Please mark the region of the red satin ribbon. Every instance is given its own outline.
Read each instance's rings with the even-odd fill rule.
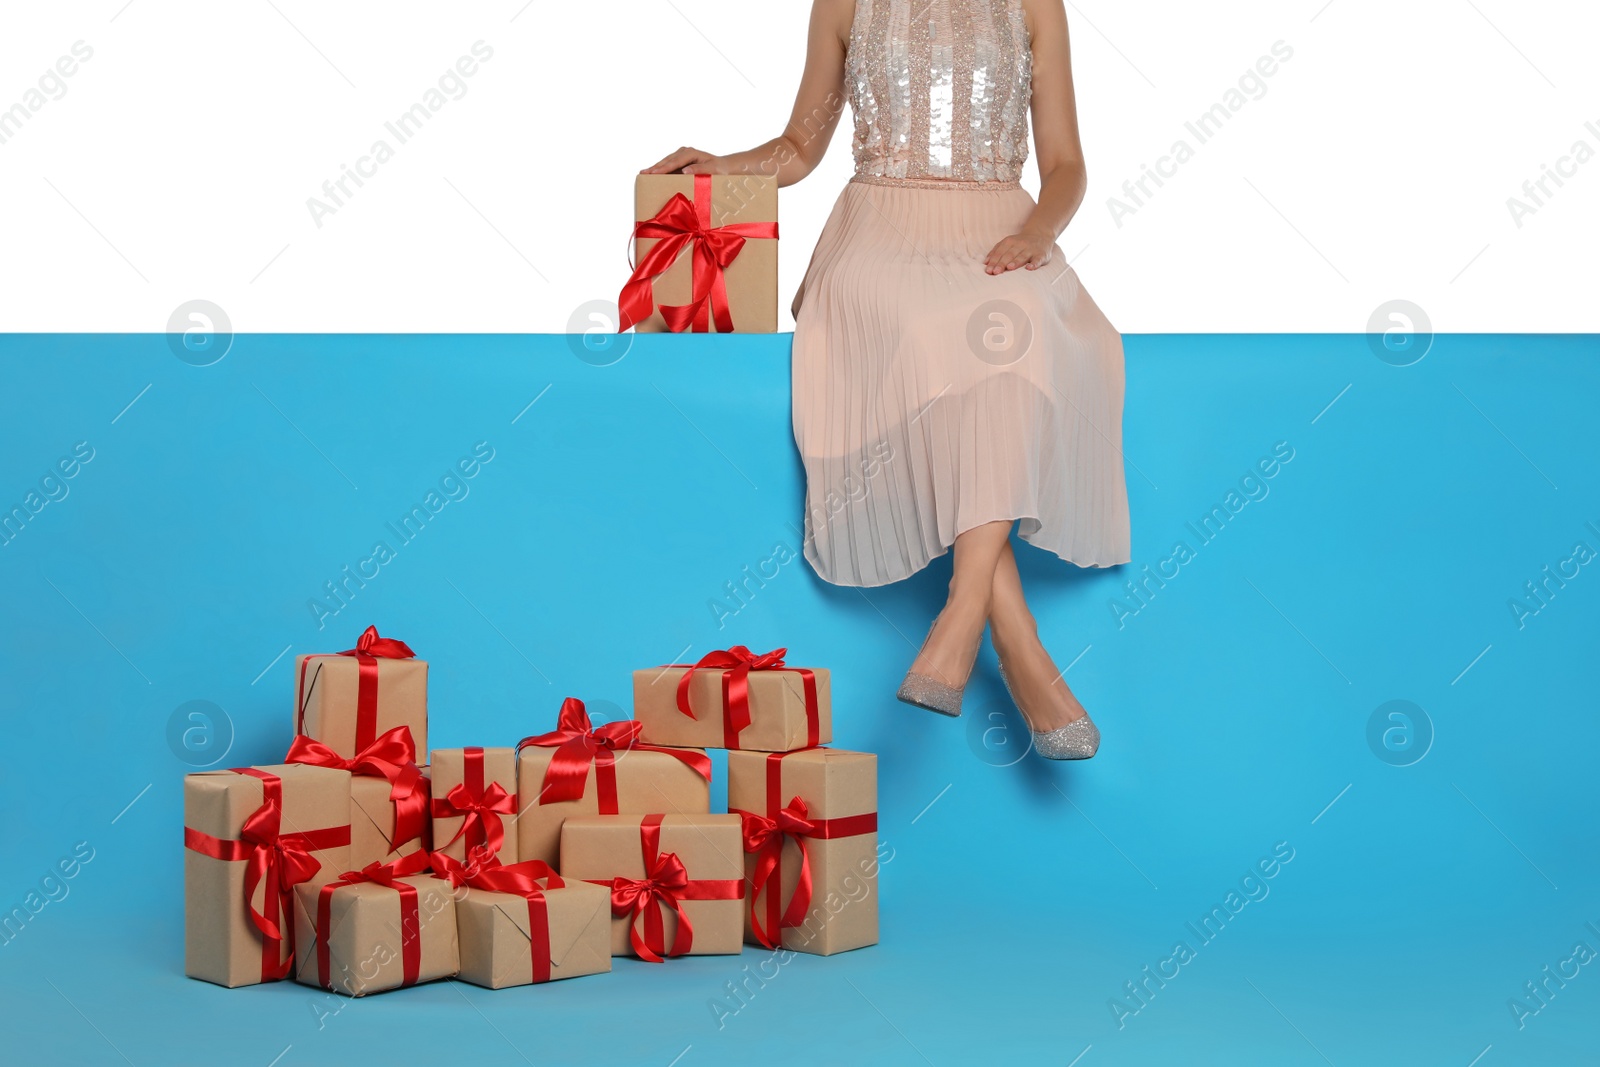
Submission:
[[[781,760],[792,753],[770,753],[766,760],[767,816],[731,808],[742,819],[745,852],[757,855],[756,869],[750,880],[751,926],[758,941],[769,949],[779,947],[783,929],[803,925],[814,892],[807,839],[835,839],[877,832],[877,812],[822,820],[811,819],[804,798],[793,796],[786,806],[781,802]],[[800,853],[801,865],[794,894],[785,910],[781,904],[781,860],[785,838],[793,840]],[[766,891],[766,926],[762,924],[757,902]]]
[[[810,669],[787,667],[784,662],[786,647],[758,655],[742,644],[727,649],[710,651],[695,664],[671,664],[670,668],[686,668],[677,686],[677,707],[682,714],[696,719],[689,702],[690,683],[695,670],[714,669],[723,670],[722,683],[725,749],[739,749],[738,735],[751,723],[748,676],[751,671],[787,670],[801,674],[807,719],[807,747],[816,747],[820,740],[820,719],[815,674]]]
[[[646,876],[642,880],[620,877],[594,883],[611,887],[613,915],[629,917],[630,944],[642,960],[658,963],[669,957],[679,956],[691,951],[693,936],[692,924],[680,903],[685,900],[713,900],[742,899],[745,887],[743,880],[691,879],[676,853],[659,853],[662,813],[643,816],[640,826],[642,854]],[[663,906],[671,908],[678,918],[671,950],[665,945]],[[644,929],[642,936],[638,925],[642,916]]]
[[[355,743],[356,750],[364,750],[376,739],[378,682],[378,658],[402,659],[414,657],[414,653],[402,640],[380,637],[374,626],[369,626],[361,635],[355,648],[332,655],[356,657],[359,667],[357,715]],[[308,664],[321,656],[309,656],[301,661],[297,689],[299,707],[296,734],[304,734],[305,709],[308,695],[305,691],[305,672]]]
[[[492,854],[500,851],[504,843],[504,816],[516,813],[516,800],[498,781],[485,785],[484,755],[482,747],[463,748],[463,781],[450,789],[443,798],[433,798],[432,813],[435,819],[458,817],[464,819],[451,840],[438,847],[442,850],[464,836],[467,849],[483,846]]]
[[[435,873],[458,889],[464,887],[492,892],[513,894],[524,898],[528,907],[530,948],[533,983],[550,981],[552,960],[547,902],[543,891],[565,888],[565,881],[543,861],[531,860],[503,866],[495,856],[481,850],[471,850],[468,862],[464,864],[441,852],[432,854],[432,863]]]
[[[655,308],[653,280],[672,266],[687,245],[694,244],[691,304],[659,308],[670,331],[707,332],[710,321],[714,321],[717,332],[728,333],[734,328],[726,290],[725,269],[739,255],[747,238],[777,239],[778,222],[740,223],[711,227],[712,188],[710,175],[694,175],[694,201],[677,192],[653,218],[635,223],[635,239],[660,239],[640,261],[619,296],[619,334],[648,317]]]
[[[418,905],[419,894],[415,887],[397,879],[426,872],[429,867],[429,854],[419,850],[389,864],[374,862],[358,871],[345,872],[337,879],[324,885],[318,893],[316,943],[319,985],[332,991],[330,940],[332,895],[340,888],[363,883],[372,883],[395,889],[400,897],[401,928],[402,986],[415,985],[420,975],[421,947],[420,913]],[[355,996],[357,991],[345,990]]]
[[[568,696],[560,709],[557,729],[549,733],[527,737],[518,743],[517,748],[535,746],[555,748],[545,774],[539,797],[540,804],[577,800],[583,796],[590,767],[594,767],[599,814],[619,814],[615,763],[617,751],[651,751],[665,753],[679,760],[710,782],[711,764],[709,758],[701,751],[654,746],[637,741],[643,724],[635,720],[624,720],[593,727],[582,702]]]
[[[355,775],[385,778],[391,785],[390,798],[394,805],[394,816],[390,839],[392,850],[422,836],[427,824],[429,795],[429,786],[415,762],[415,746],[409,727],[402,725],[386,732],[350,759],[345,759],[322,742],[303,735],[295,736],[284,763],[299,763],[349,771]]]
[[[185,847],[198,853],[226,862],[243,861],[247,862],[244,896],[251,920],[263,937],[261,978],[264,982],[286,978],[293,963],[294,929],[288,918],[292,911],[292,887],[308,880],[320,870],[321,864],[309,853],[350,844],[349,824],[307,832],[281,833],[282,779],[252,767],[229,769],[231,773],[250,775],[263,782],[263,803],[244,823],[238,839],[222,839],[185,826]],[[265,886],[260,910],[254,903],[256,889]],[[285,941],[289,947],[288,959],[282,959]]]

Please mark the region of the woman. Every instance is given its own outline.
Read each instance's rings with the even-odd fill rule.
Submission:
[[[682,148],[646,172],[775,174],[780,187],[802,180],[820,161],[848,98],[854,114],[855,171],[826,224],[794,302],[793,423],[807,478],[806,557],[822,579],[841,585],[874,586],[905,579],[954,546],[949,595],[898,694],[905,703],[956,716],[987,624],[1005,680],[1042,756],[1087,759],[1098,749],[1099,733],[1038,638],[1013,555],[1009,532],[1082,567],[1108,567],[1130,560],[1126,491],[1120,449],[1124,359],[1120,338],[1082,287],[1056,243],[1086,191],[1063,0],[814,0],[804,75],[789,125],[781,137],[728,157]],[[1037,203],[1018,183],[1027,154],[1030,104],[1041,184]]]

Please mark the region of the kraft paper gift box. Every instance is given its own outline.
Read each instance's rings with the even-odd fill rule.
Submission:
[[[469,849],[484,847],[503,864],[515,863],[518,858],[517,835],[511,821],[515,818],[517,778],[516,749],[469,747],[434,750],[431,755],[432,827],[433,848],[460,862],[466,859]]]
[[[295,977],[297,981],[355,997],[456,975],[459,965],[454,889],[448,881],[428,874],[429,854],[418,851],[390,865],[373,864],[358,871],[349,871],[323,886],[300,885],[294,891],[294,923],[296,935]]]
[[[639,332],[708,332],[771,333],[777,331],[778,243],[778,191],[776,178],[747,175],[640,175],[635,184],[635,269],[619,299],[619,332],[635,325]]]
[[[336,877],[349,866],[350,816],[349,771],[293,764],[190,773],[184,781],[185,835],[185,974],[230,987],[288,978],[292,962],[292,895],[281,887],[301,882],[314,888]]]
[[[352,758],[384,734],[398,726],[408,726],[417,752],[427,752],[427,662],[416,658],[403,641],[379,637],[374,627],[367,627],[354,648],[343,653],[302,655],[296,658],[295,732],[325,743],[342,757]]]
[[[518,814],[516,824],[519,859],[558,864],[563,820],[580,815],[644,814],[652,812],[709,813],[710,759],[700,750],[647,745],[638,740],[641,724],[635,721],[612,722],[594,729],[581,701],[568,697],[561,707],[556,731],[523,739],[518,745]]]
[[[877,756],[870,753],[818,748],[786,753],[729,752],[729,810],[743,817],[745,847],[755,846],[746,859],[750,904],[746,917],[747,941],[770,948],[781,947],[824,956],[878,942]],[[810,897],[796,896],[803,865],[808,866],[812,881]]]
[[[344,759],[323,743],[302,735],[295,737],[284,762],[335,768],[351,772],[350,795],[351,843],[348,869],[359,869],[372,862],[387,862],[419,850],[431,850],[430,784],[426,768],[418,768],[408,728],[402,726],[385,733],[354,759]]]
[[[508,867],[489,862],[461,864],[441,854],[434,855],[434,869],[457,889],[456,909],[462,980],[488,988],[506,988],[611,971],[611,899],[608,890],[588,882],[564,880],[541,861],[525,861]]]
[[[654,963],[672,955],[739,954],[743,943],[745,886],[740,817],[731,814],[586,816],[567,819],[561,830],[561,869],[568,882],[580,879],[607,886],[612,900],[611,955],[634,955]]]
[[[831,688],[828,670],[784,666],[784,648],[757,656],[741,645],[727,650],[711,652],[695,664],[678,664],[634,671],[634,716],[644,725],[640,737],[650,744],[766,751],[789,751],[831,742]]]

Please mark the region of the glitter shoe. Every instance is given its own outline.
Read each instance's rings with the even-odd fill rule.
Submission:
[[[1086,713],[1085,715],[1062,726],[1048,731],[1037,731],[1030,729],[1033,748],[1043,757],[1054,760],[1078,760],[1092,758],[1097,752],[1100,741],[1100,732]],[[1014,704],[1021,710],[1002,662],[999,667],[1002,680]]]
[[[910,705],[952,717],[960,716],[965,682],[960,687],[952,687],[930,676],[909,670],[896,694],[897,699]],[[937,616],[929,632],[930,637],[938,621]],[[981,630],[977,644],[981,645],[982,635]],[[977,651],[975,646],[973,659],[975,663]]]

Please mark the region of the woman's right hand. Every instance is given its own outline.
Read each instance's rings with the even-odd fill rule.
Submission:
[[[693,173],[716,173],[715,168],[720,161],[720,157],[691,147],[682,147],[652,166],[640,172],[647,174]]]

